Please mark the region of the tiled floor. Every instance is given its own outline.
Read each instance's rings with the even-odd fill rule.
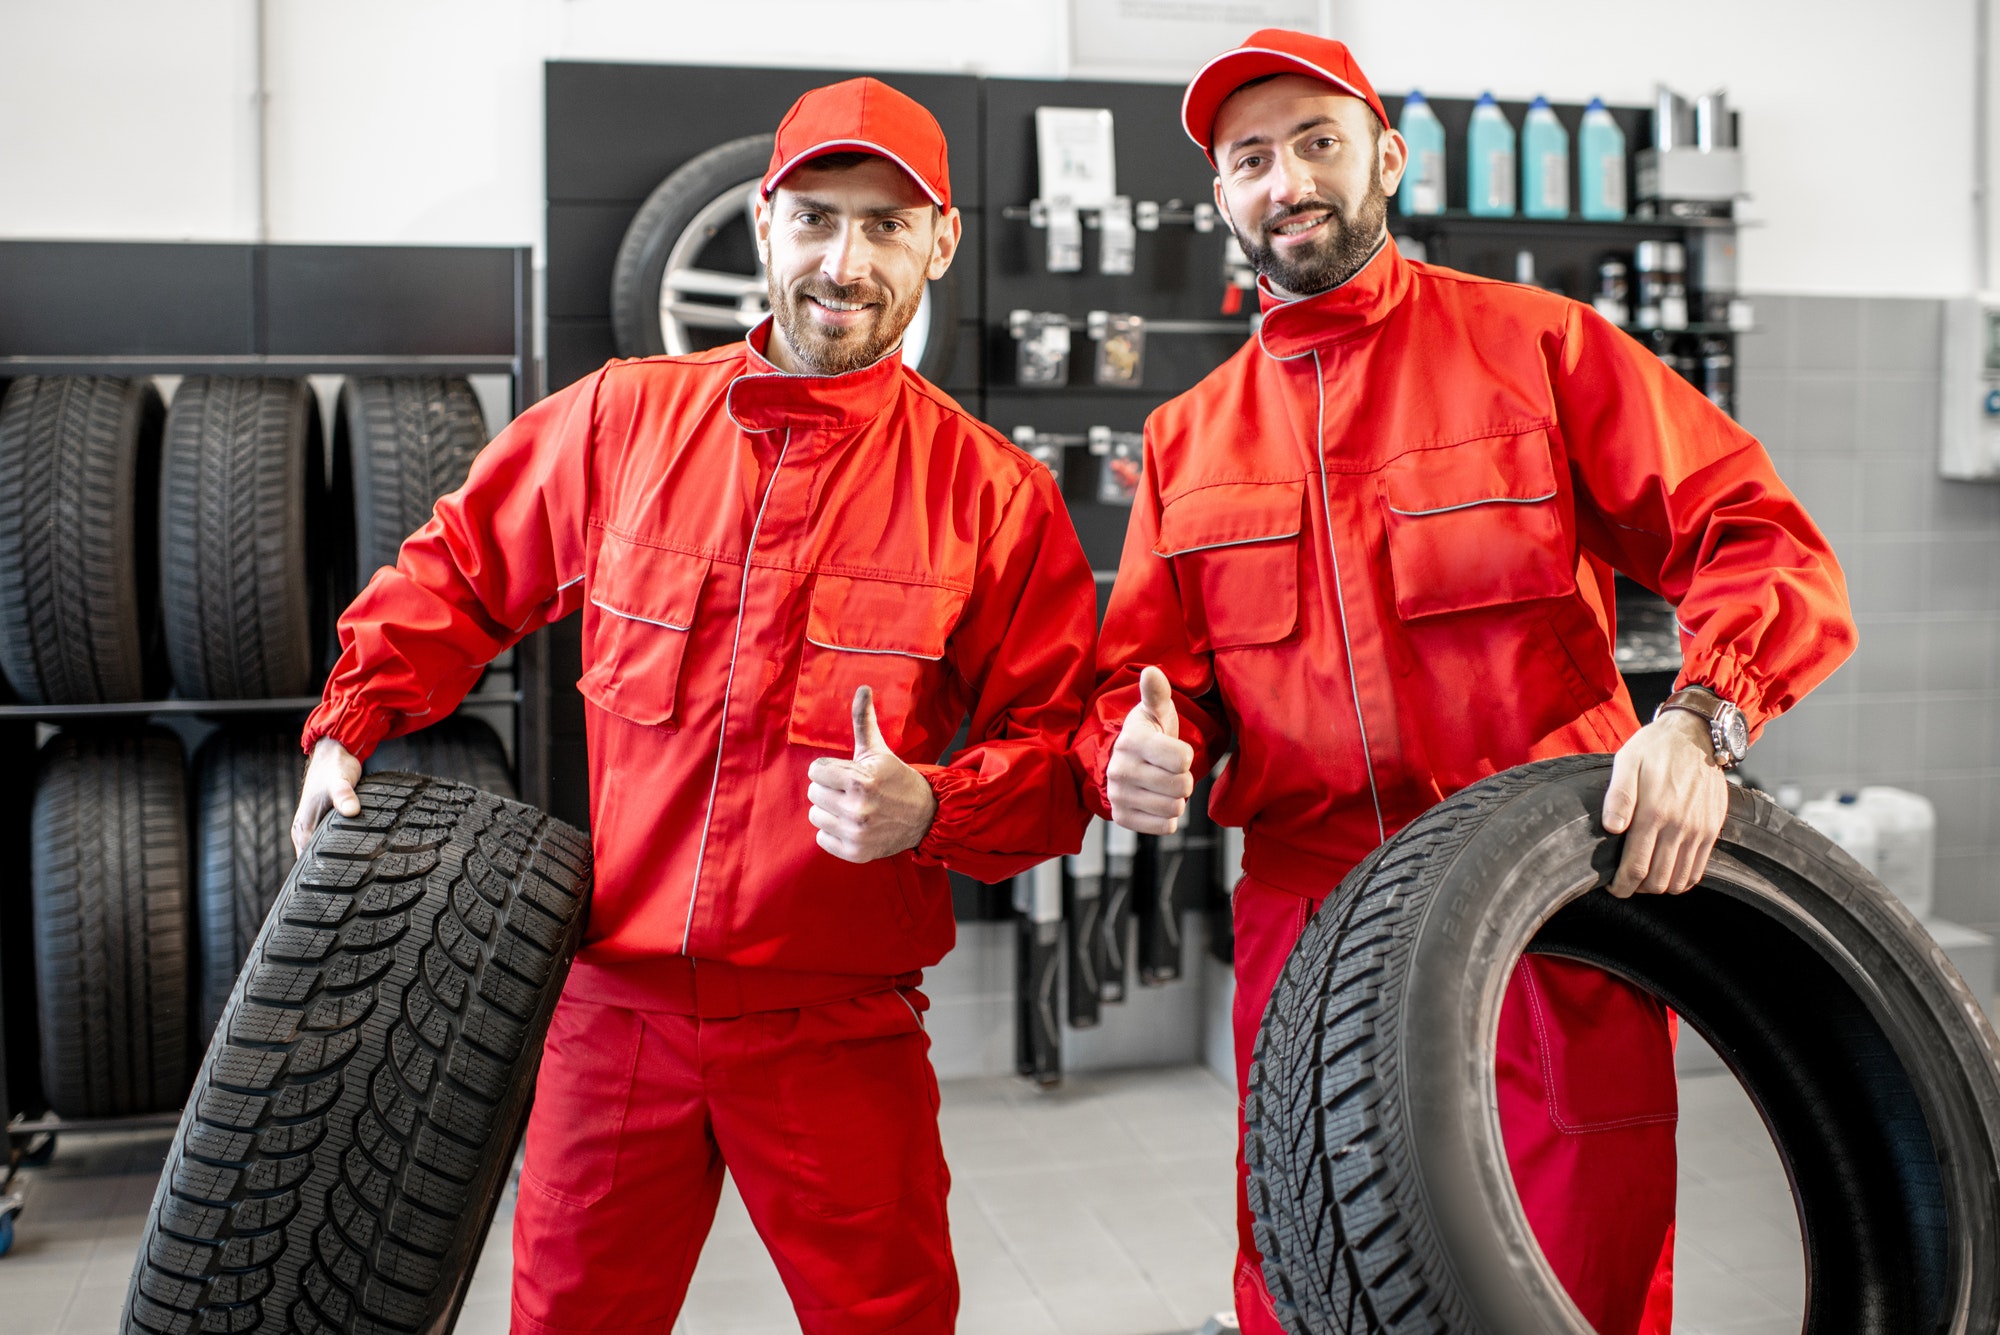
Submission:
[[[1074,1077],[1053,1095],[1040,1095],[1009,1079],[946,1082],[942,1124],[954,1178],[950,1213],[965,1297],[959,1329],[967,1335],[1150,1335],[1191,1329],[1230,1301],[1232,1100],[1229,1091],[1204,1068],[1186,1067]],[[1763,1126],[1732,1078],[1719,1074],[1684,1078],[1677,1331],[1716,1335],[1789,1335],[1801,1326],[1802,1260],[1789,1195]],[[10,1335],[103,1335],[116,1330],[132,1261],[166,1145],[163,1135],[69,1140],[48,1168],[27,1173],[29,1200],[13,1253],[0,1261],[0,1326]],[[799,1330],[776,1274],[734,1193],[727,1192],[676,1335],[782,1335]],[[462,1335],[498,1335],[506,1329],[511,1189],[496,1220],[458,1328]]]

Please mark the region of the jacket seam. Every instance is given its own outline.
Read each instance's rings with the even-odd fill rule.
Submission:
[[[1504,504],[1524,505],[1541,503],[1554,499],[1559,493],[1555,489],[1540,495],[1523,497],[1507,496],[1483,498],[1449,505],[1417,510],[1402,509],[1392,504],[1387,505],[1389,512],[1406,517],[1423,517],[1453,512],[1487,505]]]
[[[1151,549],[1151,555],[1165,559],[1218,549],[1302,537],[1302,526],[1289,531],[1210,543],[1167,551]]]
[[[594,597],[590,599],[592,605],[611,615],[641,623],[683,632],[690,630],[693,623],[684,625],[666,620],[646,617],[611,606]]]
[[[1297,485],[1302,489],[1310,474],[1303,473],[1294,477],[1237,476],[1229,477],[1213,477],[1171,494],[1161,492],[1161,507],[1163,511],[1168,507],[1204,491],[1222,487],[1247,485],[1278,486]]]
[[[877,655],[901,656],[926,661],[942,661],[944,655],[940,653],[935,655],[925,654],[910,650],[878,648],[864,648],[858,646],[835,644],[815,639],[808,634],[805,641],[812,646],[832,651]]]
[[[734,674],[739,655],[752,565],[746,559],[740,583],[735,630],[720,709],[716,755],[701,833],[698,843],[680,952],[687,955],[706,851],[706,844],[714,816],[721,770],[726,747]],[[748,552],[753,553],[763,517],[781,472],[789,447],[791,431],[787,430],[752,526]]]
[[[1642,1114],[1598,1121],[1572,1122],[1563,1116],[1556,1101],[1553,1060],[1538,986],[1531,971],[1524,968],[1522,974],[1530,1005],[1530,1016],[1537,1035],[1538,1057],[1543,1073],[1546,1110],[1551,1123],[1561,1134],[1572,1136],[1649,1125],[1678,1122],[1678,1112]]]

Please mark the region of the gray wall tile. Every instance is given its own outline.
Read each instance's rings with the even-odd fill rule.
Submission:
[[[1933,527],[1935,506],[1935,486],[1930,471],[1905,458],[1868,457],[1858,461],[1856,482],[1860,506],[1856,527],[1863,532],[1921,532]]]
[[[1932,540],[1929,561],[1928,610],[1946,612],[2000,611],[2000,533],[1980,533],[1940,535]]]
[[[2000,483],[1957,481],[1940,479],[1935,483],[1934,502],[1935,527],[1949,531],[1979,530],[2000,531]]]
[[[1889,619],[1860,621],[1858,644],[1852,659],[1835,674],[1854,678],[1856,690],[1864,694],[1912,694],[1919,690],[1923,642],[1921,621]]]
[[[1920,729],[1920,708],[1915,700],[1864,701],[1857,706],[1856,725],[1856,771],[1874,782],[1904,785],[1917,779],[1923,772],[1923,741]]]
[[[1835,544],[1835,553],[1847,576],[1852,607],[1857,614],[1905,613],[1926,610],[1924,583],[1929,544],[1924,538],[1856,538]]]
[[[1944,776],[1928,775],[1909,786],[1933,802],[1937,818],[1937,848],[1940,854],[1968,852],[1983,848],[1990,824],[1988,792],[1989,786],[1984,778],[1973,776]]]
[[[1994,687],[1995,622],[1986,618],[1958,620],[1933,620],[1923,629],[1920,687],[1927,692],[1986,692]]]
[[[1936,859],[1935,910],[1937,916],[1991,932],[2000,925],[2000,864],[1983,851],[1942,854]]]
[[[1848,297],[1803,297],[1795,299],[1792,313],[1791,366],[1803,372],[1819,371],[1852,372],[1861,366],[1861,299]]]
[[[1794,442],[1790,424],[1790,380],[1785,374],[1776,371],[1739,375],[1737,386],[1737,407],[1740,423],[1774,453],[1790,450]]]
[[[1933,696],[1924,699],[1921,708],[1925,770],[1933,774],[1944,772],[1959,773],[1980,770],[1992,764],[1990,746],[1993,724],[1991,699]]]
[[[1790,447],[1800,451],[1837,454],[1852,453],[1857,447],[1858,396],[1856,382],[1852,373],[1838,374],[1816,372],[1796,374],[1791,381],[1789,417]]]
[[[1936,377],[1941,363],[1942,306],[1939,301],[1922,299],[1870,299],[1861,303],[1861,366],[1869,375],[1902,374]]]
[[[1791,490],[1817,525],[1825,532],[1851,532],[1860,527],[1857,499],[1859,481],[1856,463],[1851,457],[1802,452],[1774,461],[1781,479]]]
[[[1791,340],[1795,298],[1774,295],[1752,297],[1754,330],[1737,338],[1737,366],[1739,371],[1787,370],[1791,364]]]
[[[1851,700],[1828,700],[1814,694],[1770,726],[1769,732],[1783,731],[1787,760],[1799,774],[1839,776],[1837,782],[1851,782],[1855,771],[1855,724],[1858,709]]]
[[[1934,471],[1940,436],[1938,391],[1935,384],[1917,380],[1870,378],[1862,379],[1857,388],[1857,434],[1863,450],[1891,453],[1925,460]]]

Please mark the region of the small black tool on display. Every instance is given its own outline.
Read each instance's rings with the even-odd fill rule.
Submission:
[[[1020,913],[1016,989],[1016,1070],[1045,1089],[1061,1082],[1061,1035],[1057,999],[1062,950],[1062,868],[1059,860],[1051,859],[1014,878],[1014,902]]]
[[[1085,834],[1080,852],[1065,859],[1067,872],[1063,913],[1068,925],[1066,935],[1068,958],[1067,1017],[1071,1027],[1092,1028],[1099,1023],[1105,942],[1101,929],[1105,864],[1105,820],[1093,817]]]
[[[1123,1002],[1126,995],[1128,948],[1131,932],[1139,835],[1112,822],[1106,828],[1106,862],[1100,938],[1103,943],[1103,958],[1100,976],[1100,995],[1105,1002]]]
[[[1191,880],[1191,862],[1197,851],[1189,848],[1192,805],[1174,833],[1143,840],[1135,882],[1146,887],[1147,893],[1136,901],[1137,932],[1136,953],[1139,982],[1144,986],[1157,986],[1180,979],[1183,971],[1182,957],[1181,886]]]

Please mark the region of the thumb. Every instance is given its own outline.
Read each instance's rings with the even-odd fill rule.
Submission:
[[[1637,805],[1637,762],[1622,748],[1615,756],[1611,779],[1605,798],[1601,819],[1604,829],[1611,834],[1624,834],[1631,822]]]
[[[351,818],[361,815],[361,806],[354,786],[344,778],[336,777],[329,785],[329,798],[333,806],[344,816]]]
[[[1141,705],[1152,717],[1159,727],[1166,735],[1178,739],[1177,714],[1173,703],[1171,683],[1157,666],[1148,666],[1142,670],[1140,678]]]
[[[879,728],[873,704],[872,688],[864,685],[858,688],[853,699],[852,712],[855,736],[855,759],[859,760],[872,753],[884,752],[888,750]]]

